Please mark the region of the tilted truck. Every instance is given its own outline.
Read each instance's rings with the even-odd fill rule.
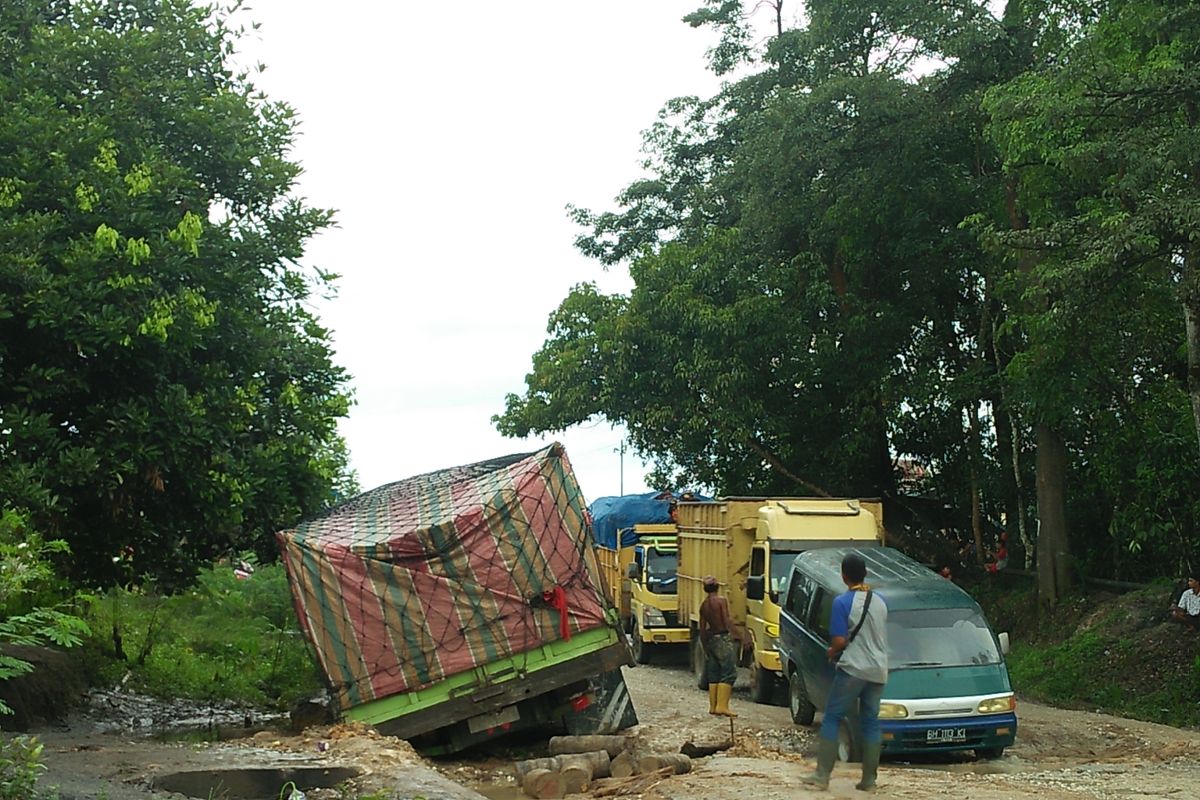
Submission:
[[[494,737],[530,728],[579,734],[612,733],[638,722],[619,667],[633,662],[616,613],[603,594],[583,498],[563,448],[556,443],[542,450],[433,472],[379,487],[277,535],[300,623],[342,717],[374,725],[382,733],[410,740],[418,749],[433,754],[453,752]]]
[[[589,508],[593,521],[597,558],[610,599],[618,610],[626,630],[630,635],[634,658],[638,663],[647,664],[658,648],[686,646],[690,639],[689,626],[679,623],[676,571],[678,561],[677,528],[670,513],[675,498],[668,492],[597,498]]]
[[[732,620],[748,632],[751,646],[743,649],[741,664],[751,670],[751,698],[760,703],[772,702],[783,680],[779,655],[775,648],[780,618],[779,591],[797,554],[816,548],[884,543],[881,502],[839,498],[795,498],[729,497],[715,500],[678,503],[676,511],[679,530],[679,563],[678,568],[679,620],[690,627],[692,647],[691,659],[698,686],[706,688],[703,653],[698,635],[699,609],[705,595],[701,580],[709,574],[717,578],[721,593],[728,599]]]

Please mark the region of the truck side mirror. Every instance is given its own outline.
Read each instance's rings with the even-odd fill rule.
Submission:
[[[1010,640],[1008,632],[1001,632],[998,636],[1001,651],[1003,655],[1007,656],[1010,649]]]
[[[751,576],[746,579],[746,595],[748,599],[757,600],[761,600],[764,598],[765,582],[765,576],[760,575],[758,576]]]
[[[640,567],[636,562],[632,562],[627,565],[626,573],[626,577],[633,580],[640,580]]]

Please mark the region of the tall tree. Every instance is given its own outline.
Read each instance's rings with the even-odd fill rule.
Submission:
[[[41,529],[70,543],[75,576],[100,584],[146,574],[175,585],[216,553],[252,548],[272,554],[271,532],[328,503],[347,466],[335,423],[349,408],[344,373],[332,361],[328,335],[307,307],[311,294],[327,288],[333,276],[298,266],[307,239],[330,223],[331,212],[310,207],[290,194],[301,168],[287,159],[297,124],[291,107],[269,101],[228,63],[238,35],[224,13],[184,0],[12,0],[0,6],[0,279],[0,478],[10,503],[29,509]]]

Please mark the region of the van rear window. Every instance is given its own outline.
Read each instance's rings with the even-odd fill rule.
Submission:
[[[1002,659],[994,636],[979,610],[968,608],[931,609],[888,611],[888,626],[889,667],[893,669],[919,667],[982,665],[999,663]]]

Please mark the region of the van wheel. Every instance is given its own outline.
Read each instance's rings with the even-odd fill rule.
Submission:
[[[768,704],[774,700],[776,680],[774,672],[763,669],[755,656],[750,665],[750,692],[751,698],[755,703]]]
[[[634,622],[632,628],[631,637],[632,641],[631,643],[634,659],[639,664],[646,664],[650,662],[653,646],[645,642],[642,637],[642,633],[638,624]]]
[[[798,725],[807,726],[812,724],[816,710],[814,705],[810,701],[804,686],[802,678],[798,671],[793,671],[789,678],[789,708],[793,722]]]
[[[693,629],[692,634],[691,657],[693,674],[698,688],[702,690],[708,690],[709,683],[706,672],[705,656],[703,647],[700,641],[698,632]]]
[[[993,748],[976,748],[975,753],[977,758],[983,760],[992,760],[1002,758],[1005,748],[1003,747],[995,747]]]
[[[842,720],[838,733],[838,759],[847,762],[862,762],[862,745],[856,719],[852,722],[848,717]]]

